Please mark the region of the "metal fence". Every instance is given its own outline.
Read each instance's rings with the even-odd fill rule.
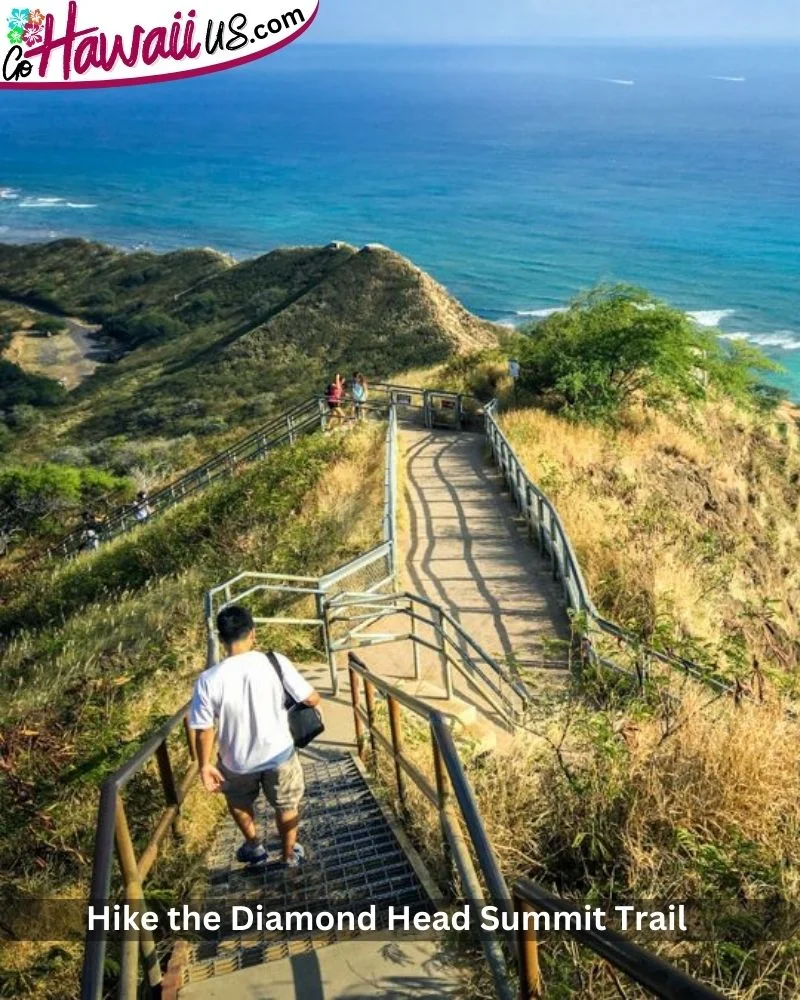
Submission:
[[[396,409],[390,404],[385,445],[384,497],[382,519],[382,541],[376,546],[322,577],[301,577],[270,573],[246,572],[208,590],[205,599],[205,615],[209,665],[219,660],[219,649],[215,623],[218,612],[226,606],[259,598],[273,603],[277,608],[266,608],[264,614],[254,614],[256,625],[287,625],[307,627],[320,630],[321,644],[329,659],[332,689],[338,694],[339,680],[334,658],[330,655],[331,640],[324,605],[338,594],[352,590],[370,595],[394,584],[396,570],[398,425]],[[298,605],[308,608],[305,614],[298,614]]]
[[[97,907],[107,906],[112,896],[112,872],[115,849],[124,885],[124,900],[134,906],[141,905],[145,899],[143,886],[158,857],[160,846],[170,834],[180,832],[181,806],[198,772],[194,743],[187,721],[188,703],[150,736],[131,759],[104,781],[101,790],[94,850],[90,902]],[[140,962],[144,967],[149,996],[158,995],[162,978],[160,961],[152,934],[143,930],[138,933],[126,932],[123,943],[117,995],[121,1000],[135,1000],[140,990]],[[128,821],[123,794],[127,785],[154,762],[156,766],[164,799],[162,809],[153,822],[146,846],[137,851]],[[81,1000],[102,1000],[106,995],[106,933],[97,930],[87,936],[82,973],[80,994]],[[169,743],[173,736],[184,742],[185,771],[179,778],[174,767],[180,751]]]
[[[200,493],[212,485],[235,474],[248,463],[260,459],[275,448],[293,443],[298,437],[328,427],[329,412],[324,399],[314,396],[285,411],[210,459],[154,493],[147,501],[147,520],[157,516],[175,505]],[[367,414],[382,417],[392,414],[397,418],[418,422],[427,427],[482,428],[483,412],[479,402],[468,395],[400,386],[386,383],[375,383],[370,388],[370,399],[365,409]],[[136,515],[137,503],[117,510],[103,521],[97,530],[98,543],[105,543],[142,524]],[[46,556],[69,557],[89,549],[86,528],[80,525],[46,550]]]
[[[494,986],[494,995],[501,1000],[512,1000],[513,965],[517,966],[520,999],[531,1000],[544,996],[535,929],[525,926],[528,913],[584,915],[584,908],[548,892],[530,879],[519,880],[510,892],[482,818],[477,800],[446,718],[429,704],[416,698],[372,672],[356,654],[350,653],[348,663],[356,739],[359,755],[375,764],[381,751],[391,756],[400,814],[406,817],[411,810],[408,798],[409,781],[438,814],[445,863],[451,863],[463,893],[475,913],[481,944]],[[577,943],[588,948],[652,995],[665,1000],[723,1000],[720,994],[614,931],[577,930],[568,922],[566,933]],[[406,750],[403,710],[415,717],[417,724],[413,739],[418,740],[420,722],[426,728],[432,754],[432,777],[427,774]],[[483,928],[479,913],[487,895],[506,924],[519,930],[501,934]],[[385,701],[390,733],[386,734],[378,723],[377,700]]]
[[[421,655],[424,650],[433,651],[438,661],[444,697],[451,700],[454,695],[454,674],[460,676],[474,693],[499,713],[500,718],[511,723],[521,720],[530,701],[530,693],[524,684],[479,645],[454,617],[439,605],[422,596],[408,592],[387,594],[366,595],[362,593],[344,593],[325,603],[324,609],[330,640],[330,651],[333,658],[340,652],[409,641],[411,645],[411,657],[415,680],[421,680]],[[396,623],[393,631],[382,633],[367,630],[388,618]]]
[[[324,424],[325,413],[319,399],[310,399],[283,413],[214,457],[150,496],[147,501],[148,519],[156,516],[175,505],[200,493],[210,486],[236,474],[243,465],[263,457],[275,448],[292,443],[299,437],[319,429]],[[106,542],[141,524],[133,506],[119,510],[103,521],[98,532],[100,542]],[[66,557],[76,554],[86,548],[86,529],[80,526],[48,549],[47,555]]]
[[[555,506],[530,477],[510,442],[500,427],[497,418],[498,401],[494,401],[485,408],[485,424],[492,455],[527,526],[530,540],[537,545],[542,556],[550,562],[554,579],[561,582],[567,609],[585,630],[583,650],[588,659],[596,665],[630,675],[641,685],[654,678],[658,668],[665,668],[661,678],[669,680],[671,673],[678,671],[680,676],[697,681],[722,694],[740,695],[740,689],[718,675],[687,659],[673,656],[649,646],[633,633],[605,619],[595,606],[584,577],[578,558]],[[602,636],[608,637],[627,650],[636,664],[629,669],[606,657],[598,650],[596,640]]]

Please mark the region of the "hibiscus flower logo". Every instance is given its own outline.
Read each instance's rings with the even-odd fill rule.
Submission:
[[[32,25],[37,26],[43,25],[46,19],[46,14],[39,9],[29,10],[28,26]]]
[[[8,41],[13,45],[17,45],[22,43],[24,35],[22,28],[13,27],[7,34]]]
[[[41,27],[29,21],[25,28],[24,35],[24,41],[27,46],[34,46],[42,43],[43,39],[43,33]]]
[[[18,31],[24,33],[26,27],[30,20],[30,10],[27,8],[12,9],[8,21],[9,33]]]

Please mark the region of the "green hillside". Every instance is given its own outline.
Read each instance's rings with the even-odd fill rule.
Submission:
[[[0,418],[0,466],[48,462],[97,466],[153,489],[309,394],[321,391],[337,371],[348,375],[358,367],[373,381],[414,366],[434,364],[496,343],[496,328],[466,312],[440,285],[406,259],[383,247],[356,248],[344,244],[278,250],[239,264],[209,249],[162,254],[139,252],[131,254],[81,240],[62,240],[48,245],[0,247],[0,300],[100,323],[100,335],[116,360],[102,365],[71,393],[9,366],[18,389]],[[21,408],[37,385],[47,388],[47,404]],[[63,524],[72,524],[79,509],[67,504]]]
[[[205,657],[202,604],[204,590],[248,567],[264,571],[315,574],[329,571],[379,540],[383,494],[383,427],[371,424],[352,434],[307,437],[293,447],[281,449],[242,474],[96,553],[32,577],[6,613],[1,632],[18,631],[0,659],[0,683],[7,694],[0,705],[0,808],[3,818],[0,903],[13,924],[12,900],[86,896],[91,867],[98,783],[134,751],[143,738],[184,703]],[[20,945],[0,942],[0,996],[61,1000],[74,995],[81,945]],[[185,840],[160,858],[157,877],[167,886],[190,878],[212,827],[211,804],[196,787],[192,793]],[[319,658],[317,631],[281,629],[263,636],[299,660]],[[143,817],[149,810],[152,775],[145,772],[128,790],[129,801],[141,801]],[[131,810],[135,836],[142,836],[147,825]]]

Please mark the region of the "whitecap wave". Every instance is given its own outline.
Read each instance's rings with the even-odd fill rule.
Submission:
[[[703,327],[710,328],[717,328],[727,318],[735,314],[735,310],[731,309],[722,309],[718,310],[708,310],[688,311],[687,314],[694,322]]]
[[[800,350],[800,338],[795,331],[787,330],[781,330],[774,333],[755,333],[744,331],[739,331],[720,335],[722,339],[748,341],[760,347],[772,347],[790,351]]]
[[[622,86],[631,87],[635,85],[635,81],[633,80],[614,78],[601,78],[600,82]]]
[[[516,310],[515,315],[519,317],[532,318],[546,318],[555,314],[567,311],[566,307],[549,307],[533,310]]]
[[[746,82],[746,77],[732,76],[727,76],[722,75],[718,76],[712,76],[711,79],[724,82],[738,83],[742,83]]]
[[[0,200],[16,200],[20,198],[20,193],[16,189],[5,187],[0,187]]]
[[[40,209],[44,210],[57,209],[90,209],[98,207],[93,203],[86,203],[72,202],[60,197],[28,197],[24,200],[19,202],[18,207],[24,209]]]

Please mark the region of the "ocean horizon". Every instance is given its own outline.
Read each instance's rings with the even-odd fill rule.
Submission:
[[[704,45],[563,44],[472,47],[317,46],[302,41],[252,66],[184,82],[104,91],[4,94],[0,98],[0,242],[37,241],[77,235],[133,250],[211,246],[241,259],[285,245],[381,242],[414,260],[480,316],[514,325],[561,307],[578,292],[600,282],[625,281],[643,285],[726,337],[753,341],[788,370],[778,381],[800,401],[800,330],[798,268],[800,205],[800,66],[797,46],[728,44]]]

